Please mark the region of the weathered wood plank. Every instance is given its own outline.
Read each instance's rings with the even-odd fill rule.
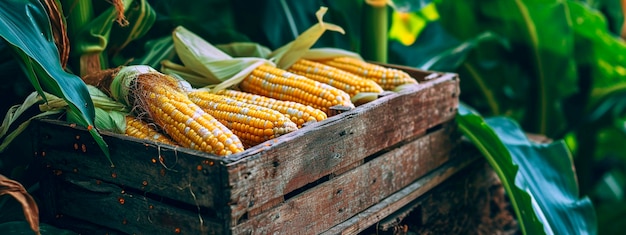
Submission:
[[[33,122],[39,134],[38,156],[44,164],[50,166],[50,170],[57,172],[79,172],[84,176],[156,194],[193,205],[197,202],[203,207],[213,207],[226,203],[225,192],[224,166],[219,158],[187,149],[158,146],[155,142],[142,140],[105,132],[101,133],[110,148],[111,158],[116,167],[111,167],[108,161],[94,142],[90,135],[80,127],[73,128],[63,122],[48,120],[40,120]],[[195,197],[188,192],[190,187],[195,193]]]
[[[386,217],[399,210],[421,196],[425,194],[461,170],[465,169],[469,165],[478,159],[478,155],[473,155],[466,158],[458,158],[447,163],[436,170],[423,177],[401,190],[386,198],[379,203],[363,211],[351,218],[322,233],[324,235],[328,235],[343,234],[341,235],[358,234],[362,231],[386,218]]]
[[[107,183],[93,179],[86,179],[75,174],[69,173],[57,177],[54,182],[58,187],[54,194],[59,200],[54,201],[58,216],[71,217],[131,234],[226,234],[223,221],[215,217],[216,212],[202,211],[198,208],[180,208],[170,203],[164,203],[135,192],[127,191],[117,185]]]
[[[270,203],[280,203],[282,196],[337,171],[341,172],[360,166],[354,163],[404,141],[421,136],[430,128],[453,119],[458,99],[450,95],[449,91],[459,86],[455,75],[445,74],[445,75],[401,93],[389,95],[348,112],[330,118],[323,122],[312,124],[296,132],[291,133],[266,144],[249,150],[254,153],[227,165],[229,173],[229,183],[232,195],[230,204],[234,223],[240,220],[250,213],[259,213],[261,209],[273,207]]]
[[[322,232],[369,207],[409,184],[432,170],[448,161],[455,141],[450,138],[447,129],[441,129],[396,148],[364,164],[357,168],[338,176],[284,202],[279,205],[233,227],[233,234],[288,234],[299,233],[316,234]]]

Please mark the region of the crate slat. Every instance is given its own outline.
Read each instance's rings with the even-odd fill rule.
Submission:
[[[317,234],[371,206],[447,162],[453,157],[452,152],[454,145],[447,136],[446,129],[441,129],[409,143],[400,146],[372,160],[357,168],[335,177],[290,199],[263,213],[256,215],[234,227],[233,234],[290,234],[296,228],[307,234]]]

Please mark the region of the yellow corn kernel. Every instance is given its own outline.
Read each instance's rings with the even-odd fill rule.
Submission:
[[[271,109],[256,105],[247,103],[205,91],[196,91],[188,93],[189,98],[196,104],[223,124],[235,133],[246,146],[253,146],[263,142],[294,131],[298,129],[297,125],[281,113]]]
[[[304,59],[300,59],[288,69],[288,71],[296,74],[301,75],[316,81],[327,84],[344,91],[352,97],[361,92],[366,92],[379,93],[383,92],[383,88],[373,81],[342,70],[337,68],[313,61]]]
[[[240,91],[225,89],[215,93],[221,95],[244,102],[264,107],[275,110],[281,113],[297,124],[298,128],[302,127],[304,123],[321,121],[326,119],[327,117],[326,113],[318,109],[300,103],[289,101],[284,101]]]
[[[337,68],[374,81],[378,84],[385,90],[392,90],[398,86],[406,84],[417,84],[417,81],[405,72],[397,69],[383,67],[383,66],[373,64],[365,61],[350,57],[336,57],[326,60],[319,60],[318,62]]]
[[[150,124],[135,117],[130,116],[126,116],[126,126],[125,135],[141,139],[145,139],[152,140],[158,142],[173,145],[177,144],[167,136],[161,133],[157,130],[155,126],[151,126]]]
[[[278,68],[266,65],[260,65],[251,72],[239,85],[240,89],[243,91],[276,99],[301,103],[323,111],[328,115],[331,115],[330,108],[337,105],[346,107],[350,109],[354,108],[354,104],[350,100],[350,96],[345,92],[326,84],[318,82],[300,75],[294,74]]]
[[[141,111],[147,112],[154,122],[160,127],[173,139],[179,144],[184,147],[195,149],[222,156],[240,152],[244,150],[241,140],[230,130],[225,126],[192,102],[186,94],[180,87],[180,81],[166,75],[154,72],[139,75],[136,81],[136,85],[132,91],[136,106],[142,109]]]

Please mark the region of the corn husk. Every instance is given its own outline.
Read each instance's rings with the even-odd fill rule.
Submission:
[[[25,130],[33,119],[57,114],[66,113],[68,122],[77,123],[81,120],[80,116],[75,112],[68,112],[68,103],[63,99],[48,93],[43,92],[45,97],[41,96],[35,91],[26,98],[22,104],[11,107],[7,113],[0,127],[0,138],[5,137],[0,145],[0,152],[3,152],[16,137]],[[128,114],[128,108],[124,105],[113,100],[97,88],[88,84],[87,86],[89,93],[93,101],[96,114],[94,124],[96,128],[110,131],[118,133],[124,133],[126,126],[124,117]],[[9,127],[29,108],[39,103],[39,109],[41,113],[35,115],[22,122],[17,128],[7,135]]]
[[[244,78],[255,68],[263,64],[267,64],[274,65],[269,61],[262,58],[247,57],[241,58],[234,58],[223,52],[194,33],[188,30],[182,26],[178,26],[173,33],[174,46],[177,53],[184,65],[177,66],[173,66],[173,63],[165,64],[168,65],[166,74],[176,74],[189,82],[196,87],[201,87],[211,85],[220,84],[224,87],[235,85]],[[200,76],[204,79],[198,79],[194,77],[185,76],[191,71]]]
[[[277,67],[283,69],[289,68],[292,65],[304,55],[317,41],[327,30],[335,31],[345,35],[345,31],[339,26],[324,22],[323,17],[327,11],[327,7],[321,7],[316,13],[318,23],[312,26],[300,35],[293,41],[273,51],[268,57],[270,59],[276,62]]]
[[[339,26],[321,21],[328,8],[322,7],[316,14],[319,22],[300,35],[297,39],[270,53],[268,49],[260,45],[252,43],[241,43],[223,45],[219,48],[211,44],[192,32],[179,25],[174,31],[173,36],[175,49],[184,65],[178,65],[168,61],[162,65],[164,73],[181,77],[188,81],[195,87],[204,87],[211,86],[213,90],[221,90],[238,84],[258,66],[265,64],[285,69],[290,66],[309,50],[324,32],[328,30],[344,33],[343,29]],[[198,75],[205,78],[200,80]],[[236,58],[227,53],[232,53]]]
[[[269,58],[269,56],[272,52],[270,49],[257,43],[251,42],[235,42],[231,43],[214,45],[219,49],[229,55],[233,57],[250,57]]]

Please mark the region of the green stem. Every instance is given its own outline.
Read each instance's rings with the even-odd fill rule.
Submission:
[[[383,63],[387,63],[388,39],[388,5],[379,6],[364,4],[364,12],[363,10],[364,23],[361,31],[363,42],[361,46],[361,54],[364,59]]]
[[[67,19],[66,19],[68,30],[68,35],[70,39],[70,44],[73,46],[72,51],[78,51],[75,46],[82,40],[78,37],[80,31],[94,19],[94,11],[92,1],[78,0],[66,0],[62,3]],[[100,70],[100,59],[98,55],[82,54],[74,54],[70,57],[79,57],[79,60],[70,60],[73,61],[72,67],[78,68],[81,76],[89,73],[95,70]]]

